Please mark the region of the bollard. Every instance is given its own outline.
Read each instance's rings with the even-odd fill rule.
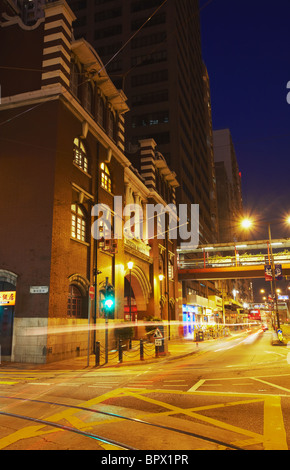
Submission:
[[[100,365],[100,342],[96,341],[98,342],[95,342],[95,365],[98,366]]]
[[[140,339],[140,360],[144,360],[144,350],[143,339]]]
[[[155,346],[155,357],[158,358],[159,358],[159,346]]]
[[[122,346],[122,342],[119,338],[119,344],[118,348],[119,352],[119,362],[122,363],[123,361],[123,353]]]

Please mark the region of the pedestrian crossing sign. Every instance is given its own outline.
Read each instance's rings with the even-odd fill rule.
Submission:
[[[160,330],[159,331],[159,327],[158,329],[157,327],[153,335],[153,338],[163,338],[163,336]]]

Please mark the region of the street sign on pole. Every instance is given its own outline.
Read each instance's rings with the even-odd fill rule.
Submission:
[[[161,332],[159,328],[156,328],[155,333],[154,331],[153,337],[154,339],[163,338],[163,334]]]
[[[271,265],[266,265],[264,266],[265,276],[265,280],[268,281],[272,281],[273,279],[272,269]],[[282,265],[275,265],[275,280],[282,280],[283,276],[282,275]]]
[[[89,291],[89,295],[91,300],[93,300],[95,296],[95,290],[94,286],[90,286]]]

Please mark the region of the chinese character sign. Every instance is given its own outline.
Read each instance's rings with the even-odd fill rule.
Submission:
[[[0,294],[0,306],[3,305],[15,305],[16,296],[16,292],[14,291],[1,291]]]

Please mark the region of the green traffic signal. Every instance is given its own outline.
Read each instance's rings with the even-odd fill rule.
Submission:
[[[114,300],[110,298],[109,298],[105,300],[105,307],[109,309],[113,309],[112,308],[114,305]]]

